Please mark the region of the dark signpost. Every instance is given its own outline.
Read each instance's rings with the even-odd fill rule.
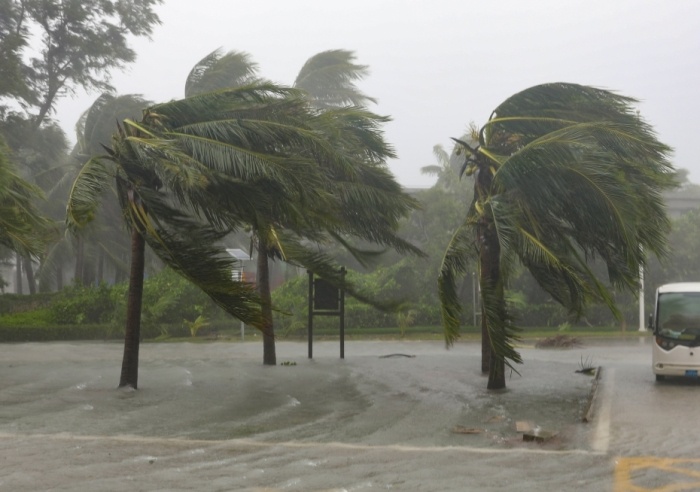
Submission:
[[[313,271],[307,271],[309,276],[308,305],[308,357],[310,360],[313,356],[313,316],[338,316],[340,321],[340,358],[344,359],[344,331],[345,327],[344,316],[344,289],[336,287],[326,280],[321,278],[314,278]],[[345,268],[340,269],[341,279],[344,280],[346,272]]]

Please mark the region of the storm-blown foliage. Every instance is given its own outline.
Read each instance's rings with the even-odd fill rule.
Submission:
[[[251,226],[265,243],[259,257],[276,256],[298,264],[325,264],[323,255],[309,255],[301,241],[319,242],[348,235],[406,251],[416,249],[395,235],[398,219],[414,206],[412,198],[405,196],[386,168],[382,157],[388,152],[377,126],[385,119],[354,107],[319,113],[299,91],[261,82],[248,86],[205,93],[147,108],[140,122],[125,120],[105,159],[93,159],[84,166],[70,197],[68,222],[79,227],[93,218],[108,175],[114,172],[122,207],[131,227],[141,234],[162,260],[201,287],[217,302],[227,292],[230,296],[219,304],[231,313],[261,329],[264,335],[272,337],[271,326],[260,322],[260,310],[253,309],[250,286],[231,282],[228,261],[216,256],[216,246],[226,233]],[[208,284],[214,278],[223,283]],[[113,172],[107,162],[115,163]],[[266,277],[260,272],[259,281]]]
[[[51,222],[41,215],[35,204],[36,200],[43,195],[39,188],[22,179],[10,162],[9,157],[10,151],[0,136],[0,245],[24,256],[37,256],[43,252]]]
[[[512,344],[514,333],[503,298],[511,269],[519,262],[527,268],[542,287],[574,315],[580,315],[591,302],[604,302],[617,315],[611,290],[635,291],[638,287],[640,267],[646,264],[647,255],[664,256],[669,223],[660,193],[673,184],[673,169],[668,159],[671,149],[657,140],[652,128],[642,120],[634,107],[635,100],[606,90],[566,83],[553,83],[536,86],[511,96],[494,110],[488,121],[478,132],[478,146],[457,140],[466,157],[463,172],[474,177],[474,198],[463,225],[456,233],[445,254],[439,280],[446,343],[450,346],[458,336],[460,307],[455,290],[455,279],[465,271],[467,258],[478,260],[483,298],[483,315],[497,367],[491,366],[490,389],[505,386],[501,364],[521,361]],[[607,279],[598,279],[588,264],[596,258],[607,265]]]

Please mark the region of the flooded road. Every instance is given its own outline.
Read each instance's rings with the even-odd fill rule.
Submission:
[[[479,344],[464,343],[447,352],[441,342],[349,342],[343,359],[339,359],[337,342],[315,343],[313,361],[306,358],[306,343],[278,342],[278,367],[262,366],[262,347],[259,343],[142,344],[139,391],[117,390],[122,348],[118,343],[49,343],[0,345],[0,490],[217,491],[242,490],[346,491],[359,490],[443,491],[482,490],[639,490],[692,480],[689,474],[669,472],[680,466],[692,472],[696,464],[679,460],[695,457],[697,437],[692,427],[677,424],[692,421],[700,384],[681,382],[657,385],[651,372],[649,338],[625,342],[590,342],[571,350],[521,349],[525,364],[509,377],[506,392],[486,392],[486,379],[479,374]],[[596,398],[593,423],[582,423],[593,379],[575,372],[586,362],[603,368]],[[524,442],[515,424],[528,424],[557,434],[545,443]]]

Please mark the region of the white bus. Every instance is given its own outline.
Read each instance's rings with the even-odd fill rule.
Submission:
[[[664,380],[666,376],[692,377],[697,379],[700,369],[700,282],[686,282],[662,285],[657,289],[654,313],[650,318],[650,328],[653,332],[654,338],[652,353],[652,368],[657,381]]]

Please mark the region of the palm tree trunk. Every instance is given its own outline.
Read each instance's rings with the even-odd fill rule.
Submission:
[[[63,266],[59,264],[56,268],[56,290],[59,291],[63,289]]]
[[[99,285],[103,283],[104,277],[104,270],[105,256],[104,249],[100,248],[98,256],[97,270],[96,277],[96,284]]]
[[[129,386],[137,390],[138,376],[141,310],[144,278],[145,254],[145,239],[135,226],[131,236],[131,261],[126,320],[124,350],[119,388]]]
[[[16,253],[15,258],[16,265],[15,276],[15,294],[23,294],[22,283],[22,256],[18,253]]]
[[[486,215],[482,215],[477,226],[477,240],[479,247],[480,283],[482,292],[486,295],[482,295],[482,373],[487,369],[489,374],[487,390],[505,389],[505,359],[493,351],[492,343],[490,339],[486,303],[495,303],[489,308],[495,310],[499,313],[505,314],[505,303],[503,287],[500,277],[500,245],[493,221]],[[479,197],[489,196],[493,178],[488,162],[482,164],[475,177],[474,196]],[[495,329],[505,329],[503,323]]]
[[[36,284],[32,262],[31,257],[25,256],[23,259],[23,264],[25,269],[25,273],[27,278],[27,282],[29,293],[30,295],[36,294]]]
[[[505,313],[505,301],[503,288],[500,276],[500,246],[495,230],[491,224],[485,223],[480,226],[482,240],[480,254],[480,263],[482,291],[488,289],[490,302],[497,304],[490,309],[495,309],[499,313]],[[488,345],[488,368],[489,376],[487,389],[492,390],[502,389],[506,388],[505,379],[505,361],[503,357],[493,352],[488,330],[488,321],[484,305],[486,301],[482,297],[482,358],[485,339]],[[497,326],[496,329],[504,329],[504,326]]]
[[[258,246],[257,271],[257,284],[259,293],[261,300],[261,307],[263,342],[263,365],[276,365],[276,353],[272,312],[271,291],[269,277],[269,269],[268,248],[265,240],[259,237]]]
[[[74,283],[78,285],[83,285],[84,255],[84,240],[79,234],[76,238],[76,260],[74,274]]]
[[[482,307],[481,326],[481,332],[482,336],[481,341],[481,370],[482,374],[486,374],[490,372],[491,352],[491,345],[485,316],[483,316],[483,309]]]

